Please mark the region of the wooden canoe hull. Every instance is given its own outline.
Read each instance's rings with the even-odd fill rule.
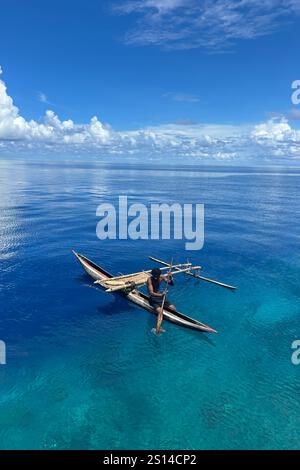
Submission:
[[[200,322],[177,311],[172,310],[164,306],[164,319],[184,327],[204,332],[216,333],[217,331]],[[82,255],[73,251],[74,254],[88,275],[93,279],[102,281],[107,280],[113,277],[112,275],[90,260]],[[155,309],[150,305],[148,296],[137,290],[135,290],[127,294],[121,292],[122,295],[131,302],[152,313],[156,314]],[[97,285],[101,287],[98,283]]]

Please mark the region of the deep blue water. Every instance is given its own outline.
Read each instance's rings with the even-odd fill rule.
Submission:
[[[299,448],[300,367],[291,364],[291,342],[300,337],[299,237],[300,233],[300,169],[192,168],[179,169],[72,162],[43,163],[1,160],[0,165],[0,338],[7,343],[7,365],[0,365],[0,449],[75,449],[132,448],[239,449]],[[135,271],[149,266],[148,254],[180,262],[188,257],[203,267],[203,274],[238,286],[237,293],[182,277],[170,294],[178,309],[218,329],[218,335],[204,335],[165,322],[166,333],[156,338],[151,332],[156,318],[121,299],[104,293],[93,286],[71,253],[72,248],[79,251],[113,272]],[[115,202],[120,194],[129,196],[130,202],[205,203],[205,246],[200,252],[184,252],[184,241],[99,241],[96,236],[96,207],[103,202]]]

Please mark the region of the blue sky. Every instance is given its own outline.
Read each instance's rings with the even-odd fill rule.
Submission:
[[[8,89],[2,95],[3,103],[9,96],[20,111],[9,109],[12,119],[23,118],[23,127],[33,119],[40,137],[34,139],[30,126],[21,133],[20,126],[14,131],[15,121],[0,123],[0,143],[2,137],[2,153],[10,150],[7,141],[15,142],[11,148],[25,151],[27,141],[54,152],[60,144],[76,144],[78,152],[88,150],[100,155],[106,152],[147,154],[164,152],[164,146],[173,146],[174,154],[207,158],[214,158],[214,154],[235,159],[243,154],[247,158],[254,154],[263,155],[275,147],[277,157],[300,158],[299,139],[300,106],[293,106],[291,102],[291,83],[300,78],[300,61],[297,46],[299,42],[300,0],[234,0],[215,1],[178,0],[80,1],[76,0],[28,1],[11,0],[1,5],[0,50],[1,79]],[[59,123],[72,121],[73,127],[67,123],[58,138],[53,119],[53,113],[59,117]],[[90,119],[97,115],[97,132],[90,131]],[[80,138],[61,138],[83,132],[93,134]],[[230,145],[224,139],[236,139],[237,133],[241,138]],[[282,152],[278,152],[278,134],[282,141]],[[95,140],[95,134],[101,141],[88,145],[88,140]],[[46,110],[52,110],[52,115],[45,116]],[[43,123],[51,131],[40,128]],[[187,139],[192,145],[192,152],[188,146]],[[294,146],[291,153],[288,144]],[[16,141],[25,141],[18,146]]]

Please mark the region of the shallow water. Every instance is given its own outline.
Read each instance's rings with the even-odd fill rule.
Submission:
[[[0,449],[73,449],[121,448],[192,449],[282,449],[299,447],[300,368],[291,364],[291,342],[299,338],[300,289],[299,284],[300,258],[299,254],[300,218],[299,171],[295,169],[223,168],[153,168],[145,166],[71,162],[40,163],[2,160],[0,164],[0,309],[0,338],[7,343],[7,365],[0,365]],[[156,318],[121,299],[100,292],[83,272],[72,253],[72,249],[78,250],[113,273],[135,271],[149,266],[148,255],[179,261],[188,257],[203,267],[203,274],[238,286],[237,293],[182,277],[170,295],[178,309],[217,329],[218,335],[204,335],[165,322],[166,333],[156,338],[151,332]],[[184,241],[99,241],[96,236],[96,207],[103,202],[116,202],[119,195],[127,195],[130,202],[205,203],[205,246],[198,252],[184,252]]]

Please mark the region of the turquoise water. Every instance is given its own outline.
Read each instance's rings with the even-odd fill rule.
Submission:
[[[294,169],[224,168],[149,168],[145,166],[70,162],[41,163],[1,160],[0,165],[0,307],[0,338],[7,343],[7,365],[0,365],[0,449],[152,449],[295,449],[299,447],[300,368],[291,364],[291,343],[299,337],[300,290],[299,283],[300,261],[299,253],[300,171]],[[187,257],[203,267],[203,274],[238,286],[237,293],[182,277],[169,295],[179,309],[217,329],[218,335],[206,335],[165,323],[166,334],[156,337],[151,333],[155,318],[122,299],[101,292],[94,287],[71,253],[71,248],[81,252],[112,272],[136,271],[149,265],[148,254],[180,262]],[[103,202],[116,202],[119,194],[129,196],[129,202],[205,203],[205,246],[200,252],[185,252],[183,241],[99,241],[96,236],[96,207]]]

